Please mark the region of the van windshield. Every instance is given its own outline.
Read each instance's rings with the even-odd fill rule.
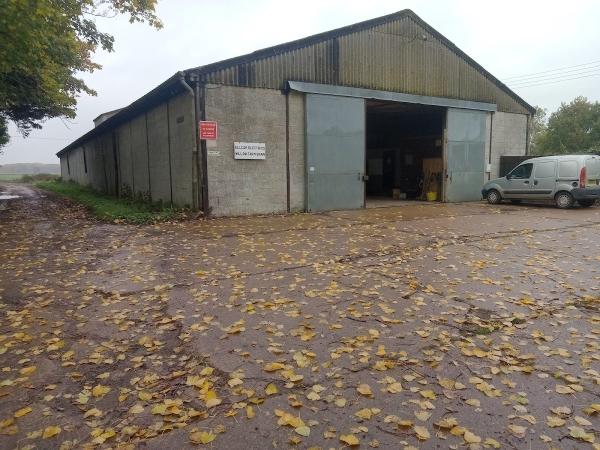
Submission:
[[[519,179],[529,179],[531,175],[533,164],[531,163],[526,163],[528,164],[523,164],[517,167],[512,171],[509,173],[510,178]]]

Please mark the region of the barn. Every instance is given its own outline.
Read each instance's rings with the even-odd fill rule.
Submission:
[[[93,129],[58,152],[63,179],[73,181],[116,196],[136,198],[200,210],[207,215],[220,216],[361,208],[383,201],[422,199],[450,202],[480,200],[482,183],[498,175],[500,156],[527,154],[529,121],[535,109],[409,9],[212,64],[180,71],[128,106],[99,115]]]

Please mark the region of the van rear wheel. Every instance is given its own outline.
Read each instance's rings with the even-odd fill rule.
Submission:
[[[568,192],[563,191],[556,194],[555,198],[555,202],[557,207],[563,209],[567,209],[572,207],[574,203],[574,200],[572,195]]]
[[[498,204],[501,202],[502,198],[500,194],[497,190],[493,189],[492,189],[487,192],[486,197],[487,200],[489,204]]]

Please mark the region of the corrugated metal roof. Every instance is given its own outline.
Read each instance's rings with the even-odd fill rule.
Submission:
[[[497,104],[500,111],[533,113],[535,109],[450,41],[426,23],[411,10],[406,10],[253,52],[249,54],[178,72],[163,83],[57,153],[58,156],[105,131],[126,121],[166,98],[180,92],[183,88],[178,80],[184,75],[198,74],[203,81],[210,83],[278,89],[283,89],[289,80],[363,88],[437,97],[443,97]]]
[[[406,9],[395,13],[265,49],[241,56],[187,70],[186,73],[196,71],[209,83],[279,89],[283,89],[287,81],[292,80],[366,88],[408,93],[496,103],[502,111],[533,113],[535,109],[450,41],[410,10]]]

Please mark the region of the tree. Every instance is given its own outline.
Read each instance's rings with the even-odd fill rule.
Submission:
[[[592,103],[585,98],[580,96],[569,103],[562,103],[558,110],[550,115],[547,127],[540,135],[536,146],[536,153],[541,154],[594,153],[600,152],[600,103],[596,102]]]
[[[534,154],[538,153],[539,140],[546,130],[547,126],[547,109],[539,106],[535,106],[535,112],[531,119],[529,123],[530,149],[530,153]]]
[[[0,155],[2,152],[2,147],[6,145],[9,142],[9,138],[8,127],[6,120],[1,116],[0,117]]]
[[[0,0],[0,114],[0,148],[8,139],[7,120],[15,123],[25,137],[33,129],[39,129],[44,120],[59,117],[75,118],[77,97],[82,93],[97,94],[77,76],[78,72],[93,72],[101,67],[91,60],[98,47],[113,52],[113,37],[97,29],[95,17],[113,17],[119,14],[129,15],[129,22],[144,22],[158,29],[163,26],[155,14],[156,0]]]

